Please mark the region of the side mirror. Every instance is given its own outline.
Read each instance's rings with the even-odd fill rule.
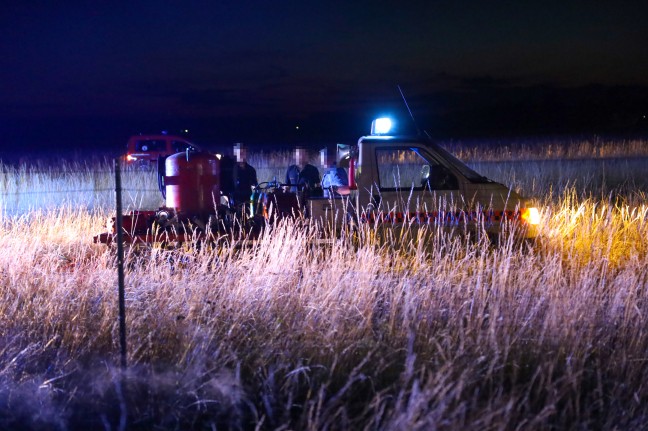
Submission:
[[[430,175],[430,166],[428,165],[423,165],[421,171],[421,178],[422,182],[424,182],[428,180]]]

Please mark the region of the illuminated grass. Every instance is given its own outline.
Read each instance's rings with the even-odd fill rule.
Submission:
[[[455,141],[445,142],[444,145],[463,161],[470,162],[499,161],[497,162],[514,161],[591,159],[596,158],[621,158],[648,157],[648,139],[605,139],[601,138],[585,139],[539,139],[512,139],[501,141],[473,141],[467,142]]]
[[[101,414],[115,425],[121,411],[111,403],[122,396],[129,420],[169,427],[215,423],[232,427],[352,428],[359,427],[426,429],[442,422],[442,428],[513,428],[524,421],[532,428],[638,424],[647,412],[645,317],[647,313],[648,252],[647,206],[615,207],[587,200],[580,202],[568,193],[559,204],[545,209],[545,241],[534,249],[505,240],[499,249],[440,233],[429,247],[408,249],[375,242],[367,231],[362,242],[349,247],[342,238],[333,248],[311,246],[314,234],[285,222],[254,246],[192,252],[133,251],[128,255],[127,290],[129,363],[133,366],[121,382],[115,364],[118,353],[114,257],[110,250],[88,243],[91,236],[102,229],[103,215],[67,208],[6,221],[0,234],[3,295],[1,303],[0,398],[5,428],[39,415],[42,422],[101,423]],[[40,402],[20,405],[31,415],[19,416],[14,405],[35,398]]]
[[[36,210],[56,209],[62,206],[71,206],[93,210],[113,209],[115,205],[115,187],[113,162],[108,160],[95,161],[91,164],[81,161],[67,161],[63,159],[57,164],[36,162],[32,165],[22,164],[18,166],[5,165],[0,162],[0,214],[7,216],[24,214]],[[158,188],[156,173],[152,170],[142,170],[132,166],[124,166],[122,174],[122,182],[124,191],[123,204],[125,209],[147,208],[156,208],[163,204]]]
[[[426,244],[409,243],[409,239],[427,232],[376,239],[376,232],[365,226],[354,236],[335,239],[333,246],[313,246],[318,233],[287,221],[266,232],[261,241],[241,248],[231,244],[215,250],[205,247],[191,251],[128,249],[126,280],[129,369],[122,373],[117,366],[119,356],[115,262],[114,251],[91,243],[92,236],[103,230],[110,209],[62,205],[0,220],[0,286],[0,428],[116,428],[124,416],[131,427],[174,429],[210,428],[251,429],[536,429],[602,428],[642,429],[648,416],[648,339],[645,334],[648,312],[648,201],[639,187],[621,195],[593,197],[568,186],[550,195],[544,195],[542,237],[537,243],[519,243],[505,234],[497,247],[436,231]]]

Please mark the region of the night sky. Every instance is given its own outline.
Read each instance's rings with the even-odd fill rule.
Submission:
[[[105,1],[4,1],[0,15],[0,146],[7,148],[92,148],[96,146],[122,148],[128,136],[140,132],[175,131],[187,128],[195,141],[223,146],[239,141],[260,145],[326,142],[352,142],[367,131],[370,118],[388,112],[410,125],[397,85],[402,88],[420,126],[436,137],[449,138],[584,133],[636,133],[645,131],[648,112],[648,2],[570,1],[505,2],[475,1],[380,2],[359,1],[290,1],[111,2]]]

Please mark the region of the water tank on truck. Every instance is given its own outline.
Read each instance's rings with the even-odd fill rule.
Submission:
[[[193,152],[187,151],[169,156],[165,162],[165,173],[164,180],[166,199],[166,206],[185,216],[207,216],[216,212],[215,207],[220,201],[220,161],[216,156],[203,152]]]

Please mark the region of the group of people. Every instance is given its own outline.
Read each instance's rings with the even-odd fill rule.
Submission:
[[[295,163],[287,169],[285,181],[289,191],[295,192],[305,190],[312,193],[317,187],[321,187],[325,197],[338,193],[342,194],[346,191],[345,187],[348,186],[348,178],[346,172],[343,168],[337,166],[335,154],[327,148],[321,150],[320,154],[321,160],[321,164],[325,171],[320,180],[319,170],[314,166],[306,162],[306,149],[299,147],[295,149]]]
[[[320,179],[319,169],[307,162],[307,152],[305,148],[297,147],[294,152],[295,163],[288,167],[285,178],[285,190],[293,192],[304,191],[313,195],[321,187],[323,196],[327,197],[348,192],[348,178],[345,170],[337,166],[335,153],[327,148],[320,151],[321,164],[324,169],[324,173]],[[251,191],[258,185],[256,170],[247,161],[247,148],[241,143],[234,145],[234,159],[225,157],[221,161],[221,190],[233,200],[234,205],[239,206],[249,201]]]

